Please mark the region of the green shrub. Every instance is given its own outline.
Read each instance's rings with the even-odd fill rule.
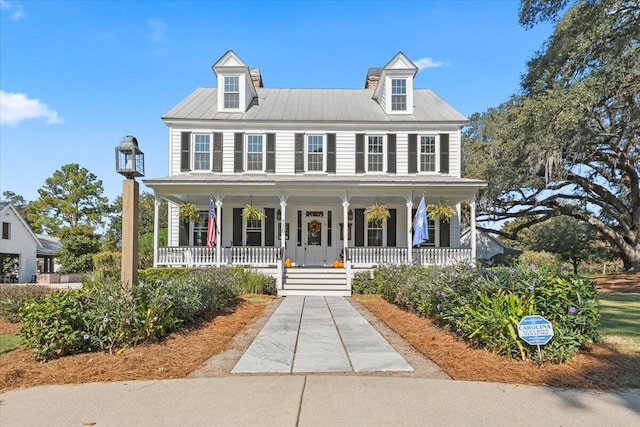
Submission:
[[[516,262],[523,266],[535,266],[540,269],[546,269],[552,271],[558,271],[562,265],[560,258],[555,254],[544,251],[537,252],[533,251],[525,251],[519,255]]]
[[[121,276],[121,259],[122,257],[121,252],[115,251],[102,251],[93,255],[94,272],[98,277],[105,278],[111,278],[117,280],[119,280]]]
[[[239,275],[231,268],[182,269],[181,278],[166,281],[156,280],[141,281],[140,285],[130,288],[122,286],[117,280],[103,280],[95,276],[88,276],[82,289],[57,293],[35,303],[26,305],[20,313],[23,324],[22,334],[37,359],[50,359],[74,353],[99,350],[112,351],[145,342],[158,340],[179,327],[193,322],[203,315],[213,313],[233,304],[240,294]]]
[[[4,285],[0,287],[0,316],[11,323],[15,323],[19,322],[19,312],[20,308],[29,303],[35,302],[55,291],[55,290],[45,286],[33,285],[20,286],[16,285]]]
[[[375,294],[379,293],[377,283],[371,272],[367,271],[363,271],[354,273],[352,279],[352,291],[356,293],[363,294]]]
[[[243,293],[250,294],[259,294],[274,295],[276,292],[276,279],[270,276],[244,267],[234,267],[234,268],[239,276],[240,283],[239,284]]]
[[[188,268],[172,267],[162,267],[158,268],[151,268],[138,271],[138,278],[139,282],[159,281],[164,282],[172,280],[176,280],[183,279],[189,275],[192,269]]]
[[[568,360],[584,343],[598,340],[597,329],[599,321],[595,284],[588,280],[573,276],[562,275],[552,270],[532,264],[526,265],[521,263],[513,268],[473,268],[467,265],[439,267],[394,266],[377,269],[375,279],[383,297],[389,301],[417,314],[430,317],[477,346],[512,357],[557,361]],[[545,346],[542,354],[537,353],[537,348],[527,344],[517,336],[517,325],[524,316],[538,313],[551,322],[554,328],[554,338]]]

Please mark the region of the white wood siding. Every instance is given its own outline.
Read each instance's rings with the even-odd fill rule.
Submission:
[[[168,246],[179,246],[179,224],[178,209],[178,205],[170,202],[168,202]]]
[[[338,132],[336,135],[336,175],[355,175],[355,132]]]
[[[229,174],[234,173],[234,132],[223,132],[223,173]]]
[[[450,168],[449,173],[451,176],[460,177],[461,175],[461,135],[460,131],[450,133],[449,142],[449,149],[450,153],[449,166]]]
[[[170,145],[169,176],[173,176],[180,173],[180,163],[181,141],[181,130],[173,128],[171,132],[170,139]]]
[[[280,132],[276,134],[276,174],[281,175],[290,175],[295,173],[295,132]]]
[[[396,137],[396,153],[397,171],[397,175],[408,175],[408,133],[399,133]]]

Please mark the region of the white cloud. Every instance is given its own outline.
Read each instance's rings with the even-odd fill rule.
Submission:
[[[147,23],[150,29],[149,37],[152,42],[164,42],[167,38],[166,32],[167,28],[167,25],[161,21],[156,19],[148,19]]]
[[[423,58],[416,60],[418,61],[414,61],[415,64],[420,70],[428,68],[435,68],[440,67],[446,65],[446,63],[442,61],[435,61],[431,58],[429,57],[425,57],[427,58]]]
[[[9,12],[9,18],[14,21],[17,21],[21,19],[25,16],[23,6],[19,2],[15,2],[7,0],[0,0],[0,9]]]
[[[0,124],[15,125],[22,121],[32,119],[38,119],[45,118],[47,124],[60,124],[64,122],[56,110],[50,110],[46,104],[37,99],[29,99],[26,94],[14,93],[10,93],[0,89]]]

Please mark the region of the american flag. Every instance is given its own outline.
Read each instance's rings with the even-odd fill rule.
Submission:
[[[210,200],[210,206],[208,220],[207,232],[206,245],[208,249],[216,245],[216,220],[214,210],[213,202],[214,201]]]

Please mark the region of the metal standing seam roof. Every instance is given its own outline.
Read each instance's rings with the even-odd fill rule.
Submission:
[[[277,121],[327,121],[350,122],[466,122],[467,118],[429,89],[414,89],[414,114],[387,115],[373,97],[373,89],[291,89],[257,88],[258,97],[245,112],[233,113],[217,111],[217,88],[198,88],[162,116],[163,120],[204,120]]]

